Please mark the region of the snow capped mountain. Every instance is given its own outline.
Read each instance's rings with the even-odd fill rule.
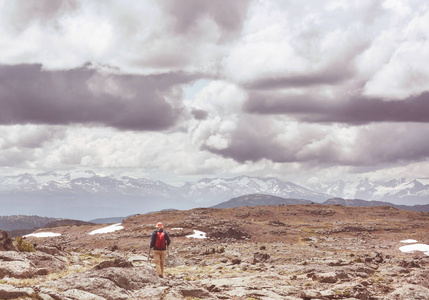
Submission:
[[[290,182],[284,182],[274,178],[261,178],[244,176],[241,176],[229,179],[222,179],[218,178],[214,179],[203,179],[193,184],[188,183],[180,189],[183,193],[187,193],[194,201],[201,203],[208,203],[224,201],[234,197],[251,194],[263,194],[289,198],[306,199],[320,202],[329,198],[331,196],[325,194],[311,191],[305,188]]]
[[[32,175],[27,173],[14,176],[0,176],[0,201],[2,209],[1,213],[5,215],[23,214],[47,216],[87,220],[96,218],[128,215],[159,210],[167,208],[187,209],[199,206],[209,207],[237,197],[253,194],[262,194],[286,198],[303,199],[321,203],[330,198],[337,197],[349,199],[376,200],[408,205],[429,203],[429,179],[419,179],[408,181],[404,179],[393,180],[386,182],[373,182],[366,179],[358,182],[340,181],[312,187],[308,189],[290,182],[281,181],[275,178],[265,178],[242,176],[231,178],[206,178],[193,183],[189,182],[180,187],[174,186],[163,182],[140,178],[109,176],[101,176],[91,171],[62,174],[52,172]]]
[[[311,186],[312,189],[319,192],[346,199],[355,199],[372,200],[387,201],[396,204],[405,204],[409,205],[418,204],[428,204],[429,200],[429,178],[420,178],[412,180],[407,180],[403,178],[383,182],[379,181],[375,182],[365,179],[356,182],[339,180],[330,184],[316,185]]]

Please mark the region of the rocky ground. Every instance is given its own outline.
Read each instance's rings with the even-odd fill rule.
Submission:
[[[412,239],[424,244],[429,244],[429,213],[412,212],[386,207],[357,207],[312,205],[302,205],[247,207],[224,209],[210,209],[204,208],[185,211],[169,211],[131,217],[122,222],[124,229],[109,233],[90,235],[89,232],[107,225],[62,226],[43,230],[61,234],[61,236],[40,238],[30,237],[25,239],[35,245],[36,252],[18,252],[11,248],[11,241],[2,234],[0,244],[0,299],[213,299],[429,299],[429,256],[423,252],[404,253],[399,250],[403,240]],[[147,259],[149,239],[157,221],[162,221],[173,240],[169,253],[165,279],[156,276],[152,261]],[[196,239],[186,238],[195,230],[206,231],[208,239]]]

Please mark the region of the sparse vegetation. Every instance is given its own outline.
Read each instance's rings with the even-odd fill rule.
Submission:
[[[20,236],[16,238],[17,248],[20,252],[35,252],[34,246],[30,242],[25,240],[22,236]]]
[[[217,254],[215,253],[221,254],[225,252],[225,248],[221,246],[217,247],[214,247],[210,249],[208,248],[201,254],[206,255]]]

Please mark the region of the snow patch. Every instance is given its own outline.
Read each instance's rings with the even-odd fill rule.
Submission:
[[[429,245],[423,244],[411,244],[413,245],[408,245],[400,247],[399,250],[406,253],[411,253],[415,251],[423,251],[425,255],[429,255]]]
[[[182,228],[171,228],[171,230],[179,230],[179,231],[184,229]]]
[[[196,230],[192,230],[194,231],[194,234],[191,235],[187,235],[186,238],[205,239],[208,237],[206,237],[206,233],[201,231]]]
[[[113,232],[115,231],[125,229],[123,228],[125,227],[121,226],[121,223],[117,223],[106,227],[95,230],[90,232],[89,235],[101,234]]]
[[[401,241],[401,243],[417,243],[418,241],[412,239],[409,239]]]
[[[25,235],[24,237],[38,237],[36,238],[45,237],[52,237],[61,236],[61,234],[60,233],[46,232],[41,232],[37,233],[34,233]]]

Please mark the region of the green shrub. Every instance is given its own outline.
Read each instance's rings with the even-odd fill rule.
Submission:
[[[16,237],[17,247],[20,252],[35,252],[35,250],[32,244],[29,242],[25,240],[24,240],[22,236]]]

